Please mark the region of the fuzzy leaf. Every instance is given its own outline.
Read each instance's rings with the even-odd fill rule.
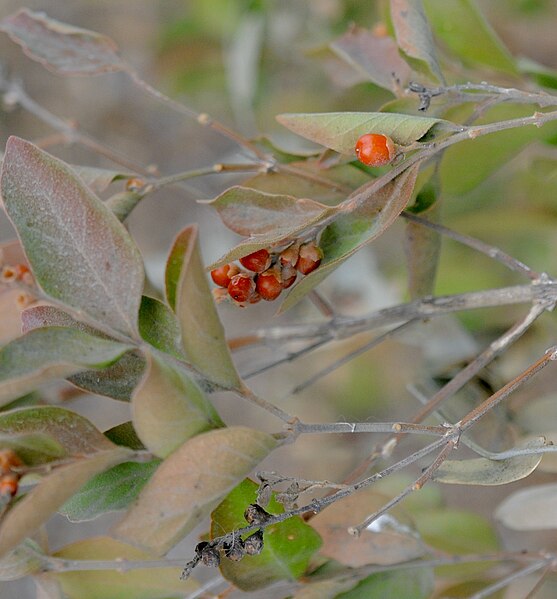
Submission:
[[[241,383],[226,342],[222,325],[218,316],[199,249],[198,238],[198,230],[196,226],[188,226],[175,239],[168,259],[166,273],[166,291],[167,301],[178,317],[182,334],[182,342],[188,361],[211,381],[228,388],[239,388]]]
[[[142,338],[156,348],[179,359],[184,358],[181,340],[180,326],[174,314],[167,305],[156,299],[143,295],[139,313],[139,330]]]
[[[464,460],[446,460],[434,474],[433,480],[448,484],[457,484],[491,486],[507,484],[521,479],[531,474],[542,460],[543,454],[519,456],[503,460],[492,460],[485,458],[480,458]],[[542,448],[547,444],[542,436],[529,442],[525,447],[530,448]]]
[[[81,181],[67,164],[41,150],[32,144],[16,137],[9,137],[2,170],[1,189],[5,208],[19,235],[37,281],[47,294],[91,316],[98,321],[126,334],[137,334],[137,318],[144,278],[142,259],[137,248],[121,223]]]
[[[471,0],[424,0],[424,6],[428,18],[435,33],[449,50],[466,65],[476,66],[480,65],[489,67],[507,74],[517,75],[517,70],[512,57],[508,50],[477,8],[476,3]]]
[[[103,368],[112,364],[133,347],[112,340],[102,339],[75,329],[60,327],[48,327],[31,331],[0,349],[0,406],[24,394],[35,389],[43,383],[56,378],[64,378],[82,370],[93,368]]]
[[[557,529],[557,482],[543,485],[536,485],[516,491],[507,497],[497,508],[494,516],[508,528],[517,531],[529,531]]]
[[[132,401],[133,422],[134,428],[146,448],[159,457],[166,457],[191,437],[204,431],[223,426],[221,419],[202,391],[183,369],[167,364],[153,356],[147,355],[147,368],[144,376],[134,393]]]
[[[128,571],[108,570],[93,571],[89,570],[56,573],[48,575],[59,581],[67,599],[172,599],[188,596],[195,591],[197,584],[194,580],[180,581],[180,568],[161,567],[144,569],[139,568]],[[55,553],[55,557],[70,560],[119,560],[125,562],[153,561],[156,556],[116,540],[109,537],[93,537],[67,545]]]
[[[226,559],[221,561],[220,569],[224,578],[243,591],[253,591],[267,586],[279,580],[294,580],[303,575],[309,564],[309,560],[321,545],[321,539],[312,527],[304,523],[300,517],[296,516],[278,524],[267,527],[263,534],[264,544],[262,552],[256,556],[246,556],[238,563]],[[211,537],[214,538],[247,525],[243,515],[248,505],[255,503],[258,485],[247,478],[242,483],[232,490],[211,515]],[[272,514],[284,513],[284,507],[273,498],[265,509]]]
[[[160,460],[155,459],[145,463],[125,462],[117,465],[102,473],[95,476],[88,482],[60,508],[59,512],[64,515],[72,522],[90,521],[105,513],[125,509],[134,501],[160,464]]]
[[[374,83],[396,93],[398,86],[406,84],[410,77],[410,68],[400,56],[396,42],[389,36],[380,37],[365,29],[357,27],[351,27],[344,35],[330,44],[331,49],[339,56]]]
[[[8,34],[13,41],[20,45],[28,56],[44,65],[48,69],[60,75],[91,75],[126,70],[126,65],[118,54],[117,46],[111,39],[95,32],[75,27],[49,18],[43,13],[35,12],[24,8],[0,21],[0,29]]]
[[[0,435],[24,436],[22,435],[34,436],[41,435],[55,442],[66,456],[80,456],[111,449],[113,445],[96,427],[83,417],[69,410],[54,406],[37,406],[39,407],[22,408],[0,413]],[[25,458],[25,452],[20,457]]]
[[[429,599],[435,587],[434,569],[423,567],[418,569],[407,571],[382,572],[370,575],[360,582],[352,589],[338,595],[336,599],[383,599],[389,597],[400,597],[406,599]]]
[[[407,58],[412,66],[427,73],[438,81],[443,83],[444,79],[438,63],[435,47],[431,30],[423,9],[422,0],[390,0],[391,17],[399,47]]]
[[[33,534],[39,527],[45,523],[56,510],[91,478],[96,474],[124,460],[130,455],[130,451],[125,448],[116,446],[111,449],[101,451],[78,460],[68,465],[57,468],[30,491],[6,513],[0,525],[0,557],[13,549],[25,538]]]
[[[395,508],[374,523],[357,538],[348,533],[348,528],[364,520],[369,514],[382,507],[388,501],[387,497],[367,489],[336,502],[310,520],[312,525],[321,536],[323,540],[322,554],[343,564],[355,568],[372,563],[386,565],[414,559],[423,555],[427,550],[416,534],[408,517],[399,509]]]
[[[80,388],[95,394],[122,401],[130,401],[134,389],[140,381],[145,365],[144,357],[137,351],[126,352],[126,353],[112,365],[100,370],[87,370],[68,377],[68,381]],[[22,313],[22,328],[24,333],[37,328],[53,326],[71,327],[102,338],[108,338],[104,334],[76,320],[69,314],[58,308],[48,305],[40,305],[29,308]],[[140,328],[141,326],[141,312],[140,314]]]
[[[42,432],[32,432],[34,433],[12,434],[0,433],[0,447],[12,449],[25,464],[31,466],[41,464],[64,457],[66,453],[65,449],[52,437]]]
[[[411,197],[419,167],[418,163],[403,172],[396,178],[375,192],[371,192],[367,201],[352,212],[340,215],[333,223],[326,227],[321,236],[319,244],[324,254],[323,260],[317,269],[305,277],[293,287],[280,308],[281,313],[294,305],[341,264],[365,245],[371,242],[387,230],[406,206]],[[376,184],[375,180],[367,185],[372,191]],[[367,188],[363,187],[357,193],[365,193]]]
[[[119,537],[138,545],[146,547],[158,554],[164,554],[206,517],[230,490],[236,486],[276,445],[275,439],[268,434],[244,427],[230,427],[201,434],[190,439],[163,462],[141,493],[136,503],[116,527],[114,533]]]
[[[457,127],[450,122],[435,118],[392,113],[368,112],[339,112],[335,113],[317,113],[283,114],[277,116],[278,122],[297,134],[343,154],[355,155],[354,149],[357,141],[362,135],[372,132],[386,135],[392,138],[395,143],[401,145],[407,145],[423,137],[435,125],[437,130],[456,131]]]
[[[243,187],[237,186],[228,189],[208,204],[215,208],[223,222],[228,228],[240,235],[247,236],[271,235],[279,239],[289,236],[302,229],[312,225],[334,212],[334,209],[310,199],[298,199],[292,196],[270,194]]]

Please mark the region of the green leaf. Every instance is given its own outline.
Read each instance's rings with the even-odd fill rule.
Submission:
[[[352,589],[338,595],[336,599],[380,599],[400,597],[406,599],[427,599],[431,596],[435,586],[435,581],[433,569],[425,567],[421,568],[372,574],[360,582]]]
[[[144,196],[144,194],[134,191],[123,191],[115,194],[108,198],[104,204],[116,217],[120,222],[124,222],[126,219]]]
[[[497,508],[494,516],[509,529],[517,531],[529,531],[557,529],[557,482],[541,485],[536,485],[516,491],[507,497]]]
[[[0,435],[18,437],[40,439],[44,437],[48,438],[46,461],[50,461],[51,456],[50,451],[54,446],[66,456],[81,456],[111,449],[113,445],[98,429],[85,418],[69,410],[54,406],[36,406],[38,407],[22,408],[0,413]],[[24,451],[20,456],[27,464]]]
[[[278,122],[297,134],[343,154],[355,155],[354,149],[357,141],[362,135],[372,132],[386,135],[392,138],[395,143],[404,146],[420,139],[436,125],[436,130],[456,131],[458,127],[449,122],[437,118],[391,113],[369,112],[339,112],[331,113],[282,114],[277,116]]]
[[[446,460],[435,473],[433,479],[437,482],[448,484],[457,484],[491,486],[507,484],[521,479],[531,474],[542,460],[543,454],[519,456],[503,460],[493,460],[485,458],[480,458],[464,460]],[[527,443],[525,447],[530,448],[540,448],[546,446],[545,438],[541,437]]]
[[[202,391],[183,369],[166,363],[151,355],[146,354],[147,368],[143,378],[133,395],[132,404],[133,422],[134,428],[142,442],[148,450],[160,457],[166,457],[191,437],[205,431],[225,425]]]
[[[34,433],[12,434],[0,433],[0,447],[12,449],[25,464],[31,466],[45,463],[65,456],[66,452],[62,446],[57,441],[47,434],[40,432],[32,432]]]
[[[529,75],[535,82],[539,86],[557,90],[557,71],[551,68],[525,57],[520,57],[517,62],[520,72]]]
[[[230,229],[240,235],[247,236],[271,235],[279,239],[287,237],[318,222],[330,214],[334,213],[334,209],[310,199],[298,199],[289,195],[278,195],[259,192],[249,188],[236,186],[227,190],[208,204],[216,210],[225,225]]]
[[[20,45],[28,56],[44,65],[48,69],[60,75],[91,75],[126,70],[126,65],[118,55],[116,44],[109,38],[95,32],[71,26],[47,17],[43,13],[35,12],[24,8],[0,21],[0,30],[6,32],[14,42]]]
[[[134,450],[142,450],[146,448],[141,442],[130,420],[119,425],[117,425],[104,432],[105,436],[114,443],[118,445],[122,445]]]
[[[113,448],[95,453],[82,458],[68,465],[57,468],[30,491],[5,514],[0,525],[0,557],[13,549],[24,539],[37,531],[61,505],[83,486],[90,479],[96,474],[124,460],[131,454],[126,448],[114,446]]]
[[[142,338],[153,346],[161,351],[173,356],[178,359],[184,359],[182,346],[180,326],[174,314],[167,305],[156,299],[143,295],[139,312],[139,331]]]
[[[354,587],[357,583],[352,575],[347,578],[338,580],[334,579],[315,582],[305,583],[292,595],[292,599],[337,599],[340,593]]]
[[[68,377],[67,380],[76,386],[92,393],[122,401],[130,401],[133,391],[139,382],[145,367],[145,362],[140,352],[132,351],[126,353],[112,365],[99,370],[87,370]],[[22,314],[22,331],[26,332],[38,328],[53,326],[71,327],[107,340],[107,336],[87,325],[74,319],[71,315],[56,307],[47,305],[29,307]]]
[[[441,246],[441,237],[439,233],[417,223],[408,222],[405,231],[405,251],[408,274],[408,287],[411,300],[433,294]],[[433,222],[438,222],[440,218],[441,204],[437,199],[437,190],[434,184],[428,183],[418,194],[414,207],[426,204],[428,208],[418,211],[421,217]]]
[[[498,550],[499,546],[495,532],[489,522],[483,516],[467,511],[451,509],[437,510],[420,512],[420,517],[416,519],[416,526],[421,536],[426,543],[436,549],[450,554],[487,553]]]
[[[44,382],[57,378],[64,378],[82,370],[93,368],[103,368],[112,364],[133,347],[112,340],[102,339],[75,329],[60,327],[48,327],[31,331],[0,349],[0,406],[36,388]]]
[[[292,307],[335,269],[365,245],[373,241],[391,226],[410,200],[420,165],[415,164],[375,192],[377,182],[373,181],[359,190],[358,194],[370,193],[368,199],[351,212],[342,214],[323,230],[319,243],[324,255],[320,266],[294,286],[281,306],[279,311],[283,312]]]
[[[348,533],[349,527],[358,524],[375,511],[383,507],[388,501],[388,497],[369,489],[364,489],[331,505],[311,519],[311,524],[324,540],[320,554],[353,568],[364,566],[371,563],[385,565],[394,564],[421,557],[427,550],[415,532],[412,522],[406,514],[398,508],[389,511],[388,515],[365,529],[358,538]]]
[[[194,580],[180,581],[180,568],[160,567],[121,571],[116,569],[106,570],[87,570],[55,573],[47,574],[61,584],[64,594],[70,599],[177,599],[193,593],[198,584]],[[94,537],[70,544],[55,553],[55,557],[67,560],[111,560],[134,564],[134,562],[151,561],[157,556],[108,537]]]
[[[442,193],[456,195],[468,193],[496,171],[505,165],[527,145],[537,139],[549,139],[557,130],[557,124],[549,123],[542,128],[532,127],[522,127],[498,132],[473,139],[467,140],[452,146],[444,152],[440,168],[441,188]],[[499,105],[487,110],[483,117],[477,120],[475,124],[484,124],[533,115],[532,107],[515,105]],[[460,117],[464,116],[460,108]]]
[[[311,558],[321,545],[321,539],[312,527],[306,524],[297,516],[278,524],[267,527],[264,531],[264,548],[258,556],[246,556],[239,562],[233,562],[227,559],[221,560],[220,569],[225,579],[244,591],[251,591],[265,587],[279,580],[295,580],[304,574]],[[247,478],[231,491],[211,515],[211,539],[247,525],[243,514],[248,505],[255,503],[258,485]],[[284,513],[284,507],[273,498],[265,509],[272,514]]]
[[[409,80],[411,71],[399,54],[396,42],[390,36],[380,37],[375,35],[369,30],[353,26],[341,37],[331,43],[330,48],[340,57],[375,84],[396,93],[400,85],[404,86]]]
[[[4,582],[7,581],[16,580],[37,572],[42,568],[46,560],[43,559],[43,553],[38,545],[30,539],[27,539],[0,560],[0,581]]]
[[[391,18],[399,47],[407,58],[410,65],[442,83],[445,81],[438,63],[433,37],[429,24],[423,9],[422,0],[390,0]]]
[[[466,65],[473,66],[483,66],[512,75],[517,75],[517,70],[512,57],[507,49],[481,14],[472,0],[423,0],[427,16],[435,33],[449,50]]]
[[[188,361],[210,381],[228,388],[241,388],[241,381],[234,365],[225,339],[224,330],[218,316],[199,249],[198,238],[198,230],[196,226],[188,226],[175,239],[168,259],[165,279],[167,301],[178,317],[182,334],[182,342]]]
[[[232,427],[211,431],[191,438],[164,461],[142,491],[136,503],[113,531],[117,536],[140,546],[146,547],[158,554],[164,554],[204,519],[230,490],[236,486],[276,445],[275,439],[268,434],[244,427]]]
[[[104,204],[85,186],[68,165],[41,150],[32,144],[12,136],[8,141],[2,170],[1,189],[5,208],[19,235],[37,281],[48,295],[90,315],[95,320],[126,334],[137,335],[137,318],[144,278],[142,257],[123,226]]]
[[[127,462],[117,465],[102,473],[95,476],[88,482],[68,501],[58,511],[73,522],[90,521],[105,513],[125,509],[134,501],[160,464],[160,460],[155,459],[145,463]]]

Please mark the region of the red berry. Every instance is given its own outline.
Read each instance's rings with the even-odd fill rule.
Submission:
[[[255,283],[249,275],[241,273],[232,277],[232,278],[228,286],[228,294],[236,301],[242,303],[248,301],[254,292],[255,290]]]
[[[299,257],[295,266],[298,271],[304,275],[308,274],[315,270],[320,264],[323,258],[323,252],[314,242],[310,242],[300,247]]]
[[[297,244],[293,244],[281,252],[280,257],[280,261],[283,266],[294,266],[298,260],[299,252],[299,247]]]
[[[292,266],[283,266],[281,270],[281,275],[282,285],[283,289],[286,289],[293,285],[297,277],[297,273],[296,269]]]
[[[262,249],[240,258],[240,263],[247,269],[253,272],[259,273],[264,271],[268,269],[271,263],[271,258],[268,251],[266,249]]]
[[[362,136],[358,139],[354,150],[359,161],[366,165],[374,167],[383,166],[390,163],[393,159],[395,155],[395,148],[392,139],[385,135],[381,134],[370,133]]]
[[[279,273],[277,273],[275,269],[270,269],[258,275],[256,282],[256,288],[261,298],[267,301],[273,301],[279,296],[283,288],[282,281]]]
[[[212,279],[215,284],[221,287],[228,287],[231,278],[230,274],[231,264],[226,264],[216,269],[212,270],[210,274]]]

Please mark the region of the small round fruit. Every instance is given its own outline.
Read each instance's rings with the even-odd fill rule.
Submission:
[[[297,277],[297,270],[292,266],[283,266],[281,270],[281,277],[282,285],[283,289],[287,289],[293,285]]]
[[[271,263],[271,258],[269,253],[266,249],[262,249],[240,258],[240,263],[247,269],[253,272],[259,273],[264,271],[268,269]]]
[[[359,161],[368,166],[375,167],[383,166],[389,164],[395,157],[395,150],[394,143],[391,138],[382,134],[371,133],[361,136],[358,140],[355,147],[356,155]]]
[[[221,287],[228,287],[231,279],[230,270],[232,265],[226,264],[222,266],[211,271],[211,278],[215,284]]]
[[[0,496],[7,496],[12,497],[16,494],[18,490],[18,486],[19,476],[13,473],[8,473],[0,478]]]
[[[255,290],[255,284],[253,280],[248,274],[241,273],[232,277],[232,278],[228,286],[228,294],[236,301],[242,303],[248,301],[254,292]]]
[[[24,466],[22,462],[14,451],[10,449],[2,449],[0,452],[0,474],[5,474],[11,472],[13,468]]]
[[[280,257],[280,261],[281,265],[286,266],[294,266],[298,260],[299,252],[299,247],[297,244],[293,244],[281,252]]]
[[[299,257],[295,266],[298,271],[304,275],[308,274],[315,270],[320,264],[323,258],[323,252],[314,242],[310,242],[300,247]]]
[[[283,288],[282,281],[279,273],[277,273],[275,269],[270,269],[257,276],[256,284],[256,288],[261,298],[267,301],[273,301],[279,296]]]

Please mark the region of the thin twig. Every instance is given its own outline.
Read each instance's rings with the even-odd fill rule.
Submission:
[[[350,423],[346,422],[309,424],[298,422],[295,425],[296,432],[302,434],[311,434],[334,433],[342,434],[351,433],[390,433],[394,432],[402,434],[416,434],[440,436],[446,435],[447,431],[447,427],[443,426],[431,426],[412,423],[398,422],[356,422]]]
[[[499,590],[507,586],[518,579],[523,578],[533,573],[538,571],[546,566],[547,562],[543,560],[516,571],[488,586],[475,594],[471,595],[469,599],[484,599]]]

